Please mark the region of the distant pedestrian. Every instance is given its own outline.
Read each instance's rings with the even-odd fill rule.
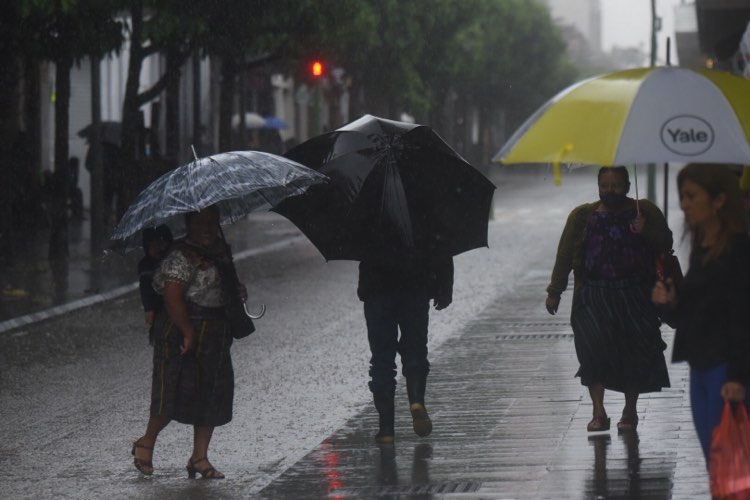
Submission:
[[[432,423],[425,405],[426,380],[430,369],[427,346],[430,300],[434,300],[434,306],[438,310],[448,307],[452,301],[454,267],[452,258],[429,255],[415,255],[410,258],[380,262],[375,260],[361,261],[359,268],[358,296],[364,303],[364,312],[368,333],[368,340],[371,354],[369,387],[379,416],[379,430],[374,440],[380,444],[394,443],[396,369],[395,357],[399,353],[415,432],[423,438],[432,432]]]
[[[155,228],[146,228],[142,234],[142,241],[144,256],[138,263],[139,289],[146,322],[150,327],[153,325],[155,314],[163,308],[163,298],[154,290],[152,282],[155,273],[162,259],[166,256],[167,252],[173,241],[173,236],[169,228],[165,225],[161,225]]]
[[[78,157],[73,156],[69,158],[68,167],[69,182],[68,189],[68,194],[71,213],[72,217],[79,220],[83,219],[83,195],[82,191],[78,185],[80,168],[80,161]]]
[[[652,291],[652,301],[660,307],[667,322],[676,328],[672,361],[687,361],[690,367],[690,395],[694,423],[707,463],[713,429],[719,424],[725,400],[748,403],[746,388],[750,382],[750,317],[747,312],[750,305],[750,245],[737,176],[726,166],[710,164],[689,164],[679,172],[677,180],[681,207],[691,239],[690,265],[682,282],[677,288],[672,281],[657,282]]]
[[[555,264],[547,291],[546,308],[551,315],[557,313],[562,292],[567,288],[569,275],[573,270],[574,282],[571,317],[575,346],[580,368],[576,374],[588,389],[593,405],[593,417],[586,427],[589,432],[610,430],[610,421],[604,405],[605,389],[625,393],[625,406],[617,426],[619,431],[633,431],[638,425],[637,401],[640,393],[659,391],[670,384],[663,352],[666,348],[660,334],[660,320],[650,298],[650,291],[656,279],[654,259],[672,248],[672,234],[661,211],[647,200],[636,201],[627,196],[631,184],[626,167],[602,167],[598,174],[599,201],[578,206],[569,215],[559,243]]]

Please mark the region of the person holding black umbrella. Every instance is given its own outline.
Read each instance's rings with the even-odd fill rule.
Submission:
[[[454,272],[452,257],[466,251],[487,246],[487,231],[495,185],[451,148],[431,127],[365,115],[333,131],[314,137],[292,148],[284,156],[328,175],[329,182],[314,186],[302,195],[288,198],[273,209],[296,224],[327,260],[355,260],[360,262],[358,296],[364,303],[364,312],[371,357],[369,386],[380,418],[376,443],[387,444],[394,442],[394,402],[396,382],[396,354],[400,355],[415,432],[422,437],[432,432],[432,423],[425,406],[426,380],[431,367],[426,356],[430,300],[439,311],[451,304]]]
[[[428,436],[432,430],[432,423],[425,405],[426,380],[430,369],[427,346],[430,300],[434,302],[435,310],[441,310],[451,305],[452,297],[454,267],[452,258],[415,253],[410,257],[391,261],[363,260],[359,266],[358,296],[364,303],[364,311],[371,354],[369,387],[373,395],[373,400],[379,415],[379,430],[375,437],[376,442],[380,444],[394,443],[394,434],[396,373],[395,354],[400,356],[415,433],[421,437]]]

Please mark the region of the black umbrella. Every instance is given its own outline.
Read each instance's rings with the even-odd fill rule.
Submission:
[[[120,122],[114,121],[101,121],[98,128],[99,132],[100,141],[104,143],[108,143],[119,147],[121,142],[121,135],[122,127]],[[86,139],[90,142],[93,137],[96,128],[92,122],[91,124],[78,131],[78,136]]]
[[[430,127],[366,115],[361,118],[332,132],[317,136],[291,149],[285,156],[329,176],[330,183],[313,186],[304,194],[288,198],[273,209],[295,223],[328,260],[359,260],[398,257],[423,252],[453,256],[475,248],[487,246],[487,228],[495,185],[457,153]]]

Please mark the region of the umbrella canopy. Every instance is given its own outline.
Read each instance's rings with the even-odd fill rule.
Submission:
[[[277,117],[273,116],[264,116],[265,125],[261,128],[266,129],[287,129],[288,125],[285,121]]]
[[[572,163],[594,165],[614,165],[663,162],[704,162],[742,164],[750,164],[750,81],[721,72],[668,66],[631,69],[612,73],[582,81],[560,92],[532,115],[512,136],[492,160],[506,164],[533,163]]]
[[[123,252],[139,247],[140,233],[145,228],[167,224],[176,236],[185,234],[182,214],[203,209],[216,203],[220,210],[222,225],[238,220],[255,211],[270,209],[286,197],[303,193],[310,185],[327,181],[325,176],[287,158],[269,153],[254,151],[234,151],[198,159],[164,174],[140,193],[126,211],[111,236],[109,248]]]
[[[479,247],[487,246],[487,228],[495,186],[483,175],[457,153],[430,127],[367,115],[334,131],[312,138],[287,152],[286,156],[327,175],[330,179],[329,184],[314,186],[303,195],[288,198],[273,210],[288,218],[302,230],[327,260],[360,260],[397,257],[415,252],[428,252],[452,256]]]
[[[121,137],[122,127],[120,122],[114,121],[103,121],[99,123],[100,142],[112,144],[119,147],[121,143]],[[95,128],[93,123],[78,131],[78,136],[86,139],[91,142]]]
[[[266,125],[266,120],[262,116],[257,113],[253,112],[245,112],[245,125],[247,129],[263,129]],[[232,118],[231,124],[233,128],[237,129],[240,125],[241,121],[241,114],[235,114]]]

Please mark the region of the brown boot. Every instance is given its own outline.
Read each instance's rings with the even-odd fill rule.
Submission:
[[[410,404],[410,411],[412,416],[414,432],[421,437],[427,437],[432,431],[432,423],[426,408],[424,400],[427,373],[406,377],[407,392]]]

